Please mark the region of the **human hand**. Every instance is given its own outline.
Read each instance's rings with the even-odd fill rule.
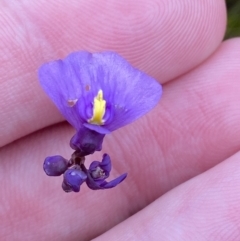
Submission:
[[[225,8],[224,1],[205,0],[199,1],[183,0],[177,4],[175,0],[149,1],[68,1],[61,1],[18,2],[14,1],[1,2],[0,15],[1,56],[0,79],[1,112],[0,165],[1,188],[0,207],[0,240],[89,240],[95,237],[100,240],[238,240],[240,215],[238,188],[240,181],[239,175],[240,117],[240,70],[239,66],[240,50],[240,39],[234,39],[221,43],[225,28]],[[68,124],[62,123],[63,119],[39,85],[37,78],[37,69],[44,62],[63,57],[73,51],[85,49],[94,52],[105,50],[114,50],[129,60],[132,64],[160,81],[163,85],[164,90],[162,99],[156,108],[138,121],[115,132],[105,138],[103,150],[111,155],[114,168],[112,176],[128,171],[128,178],[115,189],[102,191],[92,191],[83,186],[80,193],[65,194],[60,188],[61,178],[48,178],[42,170],[43,159],[47,156],[57,154],[67,157],[72,153],[68,143],[74,131]],[[102,153],[97,153],[88,158],[89,164],[92,160],[99,159]]]

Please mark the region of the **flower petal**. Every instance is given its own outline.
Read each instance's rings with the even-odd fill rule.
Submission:
[[[108,111],[105,123],[103,127],[110,131],[113,131],[125,125],[130,123],[145,114],[157,104],[162,94],[162,86],[154,79],[137,69],[131,66],[127,61],[117,54],[112,52],[104,52],[93,54],[93,58],[94,66],[96,66],[94,75],[99,83],[99,87],[97,88],[103,90],[103,97],[106,101],[107,109]]]
[[[108,176],[111,170],[111,160],[109,155],[105,153],[103,156],[102,162],[99,164],[99,166],[106,174]]]
[[[117,178],[109,182],[104,181],[104,182],[100,184],[101,187],[105,189],[113,188],[114,187],[120,183],[127,177],[127,173],[123,174]]]
[[[85,66],[88,61],[91,57],[90,53],[82,51],[83,52],[78,52],[78,55],[76,61],[77,66],[73,66],[71,62],[75,62],[75,56],[73,55],[68,56],[65,60],[58,60],[47,63],[41,66],[39,70],[39,75],[40,83],[45,91],[49,96],[64,116],[69,123],[77,129],[81,126],[84,121],[81,116],[79,112],[80,107],[85,109],[87,103],[84,102],[84,97],[82,97],[86,91],[84,91],[85,84],[89,81],[82,75],[79,79],[79,73]]]

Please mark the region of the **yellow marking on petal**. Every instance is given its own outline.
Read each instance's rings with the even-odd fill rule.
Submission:
[[[95,96],[93,104],[93,114],[92,118],[87,121],[92,124],[100,125],[104,124],[103,116],[104,116],[106,108],[106,102],[103,98],[103,91],[101,90],[99,90],[97,96]]]

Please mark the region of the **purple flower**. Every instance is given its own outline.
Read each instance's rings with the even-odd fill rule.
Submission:
[[[51,62],[43,65],[39,70],[40,83],[46,92],[65,117],[68,122],[77,130],[82,129],[82,126],[101,134],[107,134],[135,120],[145,114],[157,104],[162,94],[162,88],[154,79],[137,69],[131,66],[127,61],[117,54],[113,52],[91,53],[84,51],[72,53],[64,59]]]
[[[105,179],[108,178],[111,170],[111,160],[109,156],[110,155],[104,154],[103,157],[102,162],[96,161],[92,162],[89,168],[88,173],[88,177],[86,181],[87,184],[89,188],[94,190],[101,189],[107,189],[112,188],[119,184],[120,183],[126,178],[127,174],[128,173],[123,174],[117,178],[109,182],[106,182]]]
[[[85,182],[89,188],[95,190],[113,188],[125,179],[127,175],[126,173],[109,182],[105,181],[109,176],[111,169],[111,161],[108,155],[104,154],[102,162],[94,161],[87,170],[84,163],[86,156],[102,149],[102,145],[105,135],[135,120],[150,111],[158,102],[162,93],[162,87],[154,79],[132,66],[118,54],[113,52],[105,52],[93,54],[85,51],[72,53],[63,60],[54,61],[44,64],[39,70],[39,76],[40,82],[43,88],[69,123],[76,129],[76,134],[71,138],[70,143],[71,148],[75,150],[69,161],[59,156],[45,158],[44,169],[47,175],[55,176],[63,174],[62,189],[67,192],[72,191],[79,192],[81,184]]]

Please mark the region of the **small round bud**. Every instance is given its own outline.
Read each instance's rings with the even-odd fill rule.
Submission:
[[[61,175],[67,170],[68,166],[68,161],[61,156],[50,156],[45,159],[43,166],[43,168],[45,172],[48,176],[59,176]]]
[[[80,187],[83,182],[87,179],[87,175],[81,170],[75,169],[67,169],[64,174],[64,178],[63,182],[62,187],[64,191],[69,192],[71,190],[75,192],[79,192],[80,191]]]

